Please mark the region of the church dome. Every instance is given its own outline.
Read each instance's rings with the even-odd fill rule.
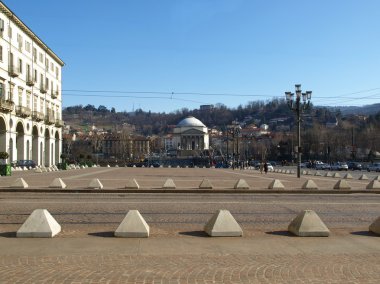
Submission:
[[[177,127],[206,127],[201,121],[196,118],[192,116],[190,116],[182,120],[178,123]]]

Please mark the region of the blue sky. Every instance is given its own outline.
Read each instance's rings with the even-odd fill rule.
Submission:
[[[198,108],[200,104],[211,104],[222,103],[230,107],[244,105],[249,101],[270,99],[274,97],[284,97],[284,91],[294,91],[294,84],[301,83],[304,91],[313,90],[312,102],[317,105],[362,105],[380,102],[380,1],[376,0],[309,0],[128,0],[79,0],[52,1],[48,0],[5,0],[5,4],[35,32],[66,64],[63,70],[63,106],[92,104],[113,107],[120,111],[138,109],[168,112],[183,108]]]

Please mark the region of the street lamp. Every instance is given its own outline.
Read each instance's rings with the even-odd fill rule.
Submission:
[[[300,178],[301,160],[301,141],[300,128],[301,120],[300,116],[303,111],[309,108],[312,93],[311,91],[307,91],[304,93],[302,93],[301,88],[301,84],[296,84],[295,87],[295,93],[296,97],[294,99],[294,93],[289,92],[285,92],[286,100],[288,105],[290,109],[296,113],[297,117],[297,146],[295,150],[297,154],[297,177]],[[301,96],[302,98],[302,104],[301,101]]]

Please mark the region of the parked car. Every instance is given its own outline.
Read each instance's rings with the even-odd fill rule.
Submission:
[[[363,167],[362,166],[360,163],[356,162],[349,162],[348,165],[348,169],[353,170],[357,170],[361,171]]]
[[[341,171],[343,170],[348,171],[348,167],[346,163],[341,162],[337,162],[331,165],[331,170],[337,171]]]
[[[368,165],[367,170],[368,172],[373,171],[380,172],[380,162],[375,162],[377,163],[370,164]]]
[[[320,163],[316,163],[315,168],[317,170],[329,170],[331,169],[330,165],[326,164],[322,162],[318,162]]]
[[[25,168],[35,168],[36,166],[35,162],[32,160],[19,160],[16,162],[16,166],[18,167]]]

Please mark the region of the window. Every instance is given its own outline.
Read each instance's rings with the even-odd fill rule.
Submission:
[[[42,64],[44,60],[44,57],[42,53],[39,53],[39,60]]]
[[[19,34],[17,34],[17,41],[19,46],[19,50],[21,51],[23,46],[23,40],[21,35]]]
[[[37,75],[37,71],[38,70],[34,69],[34,76],[33,80],[37,83],[37,81],[38,75],[37,77],[38,73]]]
[[[2,100],[5,96],[5,86],[4,82],[0,82],[0,97]]]
[[[20,106],[24,105],[22,103],[22,95],[23,89],[22,88],[18,88],[18,105]]]
[[[3,48],[4,47],[0,46],[0,61],[3,61]]]
[[[49,80],[50,79],[46,78],[46,88],[48,91],[49,87]]]
[[[31,97],[31,93],[32,92],[28,91],[26,93],[26,107],[30,108]]]
[[[54,72],[54,65],[55,64],[51,63],[51,71]]]
[[[36,94],[34,94],[33,101],[33,111],[36,112],[37,110],[37,104],[38,98]]]
[[[19,69],[19,71],[21,74],[23,70],[22,69],[22,59],[19,59],[19,67],[18,65]]]
[[[33,48],[33,60],[36,64],[37,58],[37,52],[36,48]]]
[[[44,102],[43,98],[40,98],[40,112],[43,113],[44,113]]]
[[[26,51],[30,53],[31,49],[31,43],[27,41],[25,41],[25,47]]]
[[[45,61],[45,66],[48,71],[49,68],[49,60],[47,57]]]
[[[3,19],[0,19],[0,31],[1,37],[3,35],[3,31],[4,31],[5,24]]]
[[[57,66],[55,70],[56,76],[57,80],[59,76],[59,70]]]
[[[8,35],[11,40],[12,38],[12,32],[13,34],[11,26],[9,24],[8,31]]]

